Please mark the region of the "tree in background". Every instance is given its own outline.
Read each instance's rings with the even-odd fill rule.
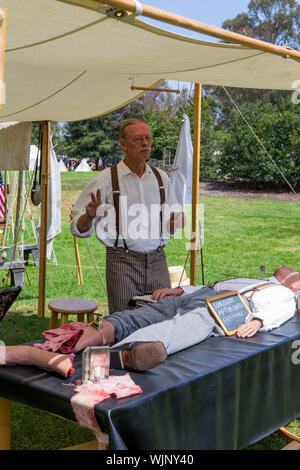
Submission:
[[[267,99],[258,103],[246,103],[243,108],[243,114],[249,123],[254,128],[255,133],[292,187],[300,188],[300,176],[299,172],[300,162],[300,131],[299,127],[300,107],[294,105],[290,99],[284,99],[279,103],[270,103]],[[236,110],[231,110],[228,125],[227,132],[223,134],[222,153],[220,164],[222,175],[226,175],[227,179],[236,181],[241,180],[250,184],[254,187],[275,187],[289,189],[289,186],[274,164],[239,114]]]
[[[91,119],[79,121],[69,122],[65,123],[64,128],[65,153],[71,158],[76,158],[80,159],[85,158],[96,160],[101,157],[107,162],[111,162],[118,161],[123,154],[119,145],[119,130],[121,122],[129,117],[141,115],[143,107],[142,100],[139,99],[134,102],[111,113]]]
[[[193,140],[194,108],[194,99],[191,93],[192,89],[183,88],[180,95],[175,98],[174,95],[165,93],[159,99],[160,107],[156,107],[148,106],[143,113],[144,118],[151,128],[153,136],[153,145],[151,155],[151,160],[161,161],[164,151],[172,154],[172,163],[175,156],[183,120],[184,114],[188,115],[190,120],[192,137]],[[201,161],[200,180],[216,180],[219,176],[218,150],[220,146],[220,132],[215,126],[217,109],[217,105],[214,99],[209,97],[207,98],[203,97],[202,101],[201,120]]]
[[[226,20],[223,24],[223,28],[235,32],[262,40],[273,44],[284,45],[298,49],[300,41],[300,4],[295,0],[251,0],[248,5],[248,12],[239,14],[233,20]]]
[[[299,49],[300,47],[300,6],[296,0],[251,0],[248,5],[248,12],[239,14],[233,19],[229,19],[224,22],[222,28],[251,37],[279,45],[283,45]],[[269,95],[270,91],[266,90],[248,89],[227,87],[230,94],[242,107],[244,103],[253,102],[257,102]],[[225,107],[220,112],[225,124],[228,117],[228,99],[225,94],[222,87],[206,87],[206,90],[209,95],[214,97]],[[291,93],[287,91],[277,91],[278,97],[288,97]],[[274,99],[274,93],[272,93],[272,99]]]
[[[299,107],[291,102],[292,92],[286,91],[243,89],[226,87],[226,89],[263,143],[270,154],[292,185],[299,188],[299,177],[296,170],[299,165],[300,138],[299,129]],[[220,131],[225,132],[221,148],[220,168],[222,177],[233,180],[240,179],[255,186],[287,187],[287,183],[265,153],[252,133],[236,110],[222,87],[207,88],[207,93],[215,98],[219,105],[219,111],[218,122]],[[299,47],[300,29],[300,7],[295,0],[251,0],[248,5],[248,12],[239,14],[235,19],[224,21],[223,28],[277,44]]]

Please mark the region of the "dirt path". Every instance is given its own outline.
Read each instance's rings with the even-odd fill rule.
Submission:
[[[291,190],[280,190],[276,191],[268,190],[253,190],[245,187],[241,184],[237,183],[229,183],[221,181],[217,182],[200,182],[200,190],[199,192],[200,196],[223,196],[236,198],[253,199],[267,199],[284,201],[291,202],[300,202],[300,192],[299,190],[296,196]]]

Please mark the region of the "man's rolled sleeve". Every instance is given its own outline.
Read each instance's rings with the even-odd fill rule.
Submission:
[[[98,218],[95,218],[92,222],[91,228],[87,231],[82,233],[78,230],[78,221],[82,214],[82,213],[79,214],[74,216],[71,222],[70,226],[70,230],[73,236],[75,236],[79,238],[85,238],[89,237],[93,233],[95,229],[95,225],[96,221]]]

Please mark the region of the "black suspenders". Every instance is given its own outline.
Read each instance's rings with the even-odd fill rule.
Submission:
[[[120,229],[120,206],[119,202],[120,194],[117,165],[111,166],[111,177],[113,196],[113,201],[115,209],[116,215],[116,231],[117,237],[115,241],[114,249],[116,249],[118,244],[119,235]],[[160,173],[154,166],[150,166],[157,180],[160,194],[160,239],[162,236],[162,225],[163,221],[162,208],[165,201],[165,191]],[[123,239],[125,251],[128,253],[129,251],[125,239]]]

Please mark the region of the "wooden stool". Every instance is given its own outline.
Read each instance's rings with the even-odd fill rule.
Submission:
[[[94,313],[98,306],[96,302],[90,300],[79,298],[61,298],[49,302],[48,307],[51,311],[50,329],[55,329],[57,325],[58,314],[61,314],[61,318],[60,327],[69,322],[68,321],[68,315],[77,315],[77,320],[80,322],[84,322],[84,316],[86,313],[88,324],[94,320]]]

